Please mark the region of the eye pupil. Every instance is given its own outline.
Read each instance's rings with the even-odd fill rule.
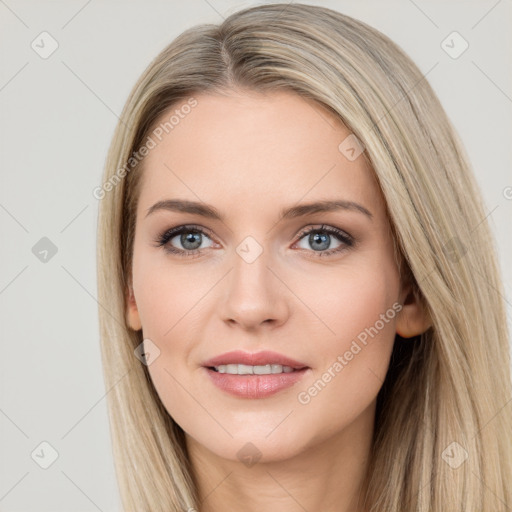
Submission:
[[[184,248],[191,250],[197,249],[201,244],[201,233],[195,233],[189,232],[189,233],[181,235],[181,239],[180,241]],[[190,245],[188,244],[192,244],[192,248]]]
[[[318,233],[313,233],[315,234],[310,234],[309,240],[312,246],[316,250],[324,250],[329,248],[330,244],[330,235]]]

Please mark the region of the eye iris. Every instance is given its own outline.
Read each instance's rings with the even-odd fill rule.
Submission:
[[[180,241],[184,248],[191,250],[197,249],[201,244],[201,235],[200,233],[196,233],[188,232],[190,233],[183,234],[181,235],[180,240]],[[193,246],[189,246],[189,244],[192,244]],[[196,244],[195,246],[193,245]]]
[[[309,241],[314,250],[324,250],[329,248],[330,242],[330,235],[326,234],[314,233],[309,235]]]

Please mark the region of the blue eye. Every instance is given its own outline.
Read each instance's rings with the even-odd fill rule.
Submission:
[[[156,244],[160,247],[164,247],[167,252],[180,256],[191,257],[195,255],[201,251],[200,247],[205,237],[211,241],[211,240],[206,234],[203,228],[192,226],[184,225],[165,231],[158,239]],[[183,247],[182,249],[174,247],[172,243],[175,239]]]
[[[299,242],[304,241],[308,246],[313,248],[313,252],[316,252],[318,256],[328,256],[342,251],[354,245],[354,241],[352,237],[346,233],[336,228],[323,225],[319,228],[310,228],[301,232],[299,236]],[[332,243],[333,237],[335,240],[335,247],[332,249]]]
[[[198,226],[190,225],[182,225],[168,230],[163,233],[157,238],[156,243],[158,247],[162,247],[169,253],[181,257],[195,257],[199,256],[203,249],[213,247],[213,241],[204,229]],[[307,250],[315,254],[315,256],[327,256],[341,252],[354,245],[354,239],[346,233],[334,227],[322,225],[321,227],[304,229],[299,235],[299,239],[297,243],[305,242],[312,250],[308,250],[308,247],[299,247],[303,250]],[[211,243],[205,247],[201,247],[205,240]],[[333,249],[333,238],[336,246]],[[180,244],[181,248],[175,245]]]

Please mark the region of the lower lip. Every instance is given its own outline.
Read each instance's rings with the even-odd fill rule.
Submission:
[[[309,368],[306,368],[288,373],[257,375],[236,375],[217,372],[208,368],[205,368],[210,378],[215,385],[222,390],[230,394],[238,397],[254,399],[267,397],[292,386],[303,378]]]

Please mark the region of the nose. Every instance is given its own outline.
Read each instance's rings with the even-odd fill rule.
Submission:
[[[220,308],[220,313],[224,322],[232,326],[236,325],[246,330],[255,330],[266,327],[274,328],[285,323],[290,313],[286,286],[276,276],[276,272],[272,265],[271,258],[267,252],[263,251],[254,261],[250,262],[234,251],[233,258],[233,268],[226,277],[224,299]]]

